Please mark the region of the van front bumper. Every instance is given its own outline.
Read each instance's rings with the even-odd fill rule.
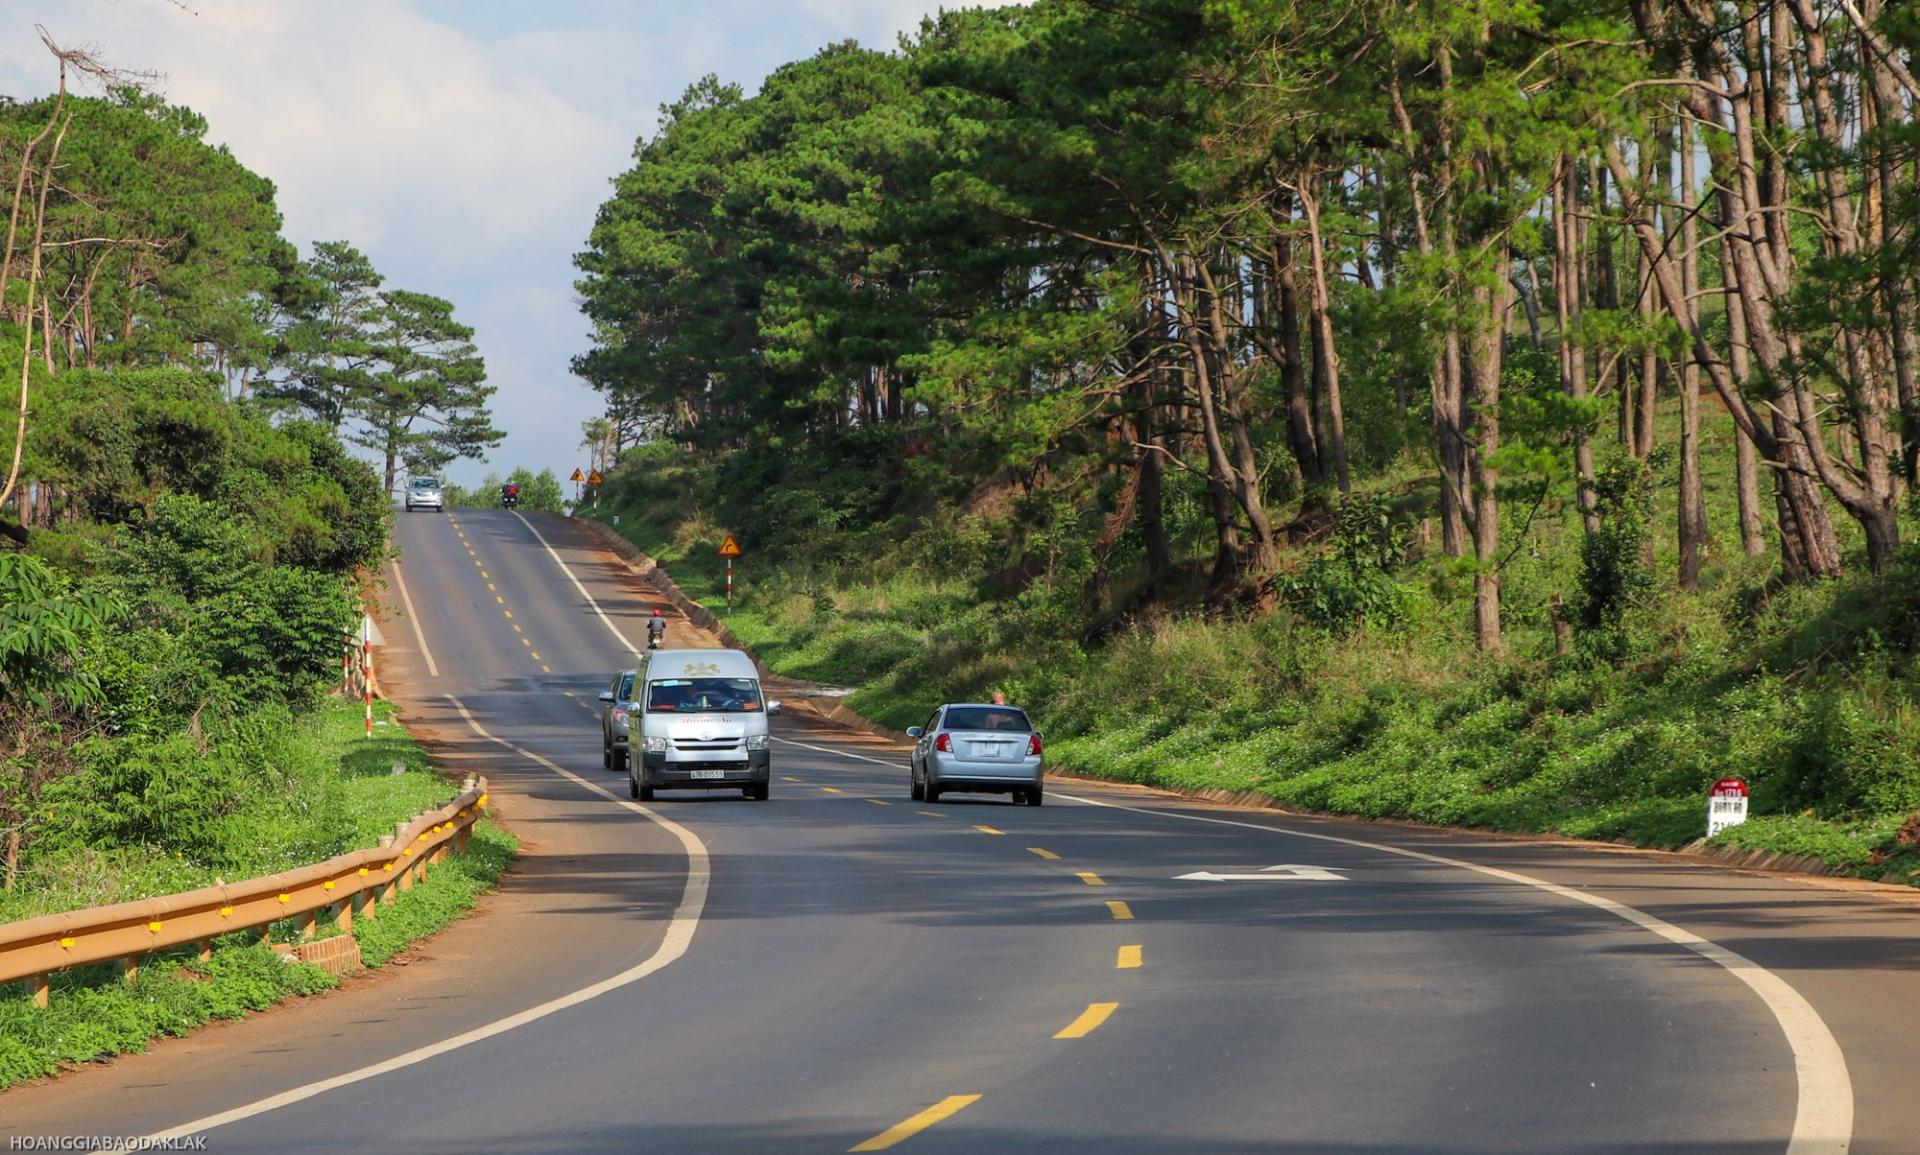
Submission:
[[[768,751],[749,751],[745,762],[736,760],[711,762],[671,760],[664,754],[645,754],[641,756],[642,784],[656,789],[737,787],[749,785],[761,785],[770,783],[770,755]]]

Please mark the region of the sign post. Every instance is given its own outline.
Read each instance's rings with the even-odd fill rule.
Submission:
[[[593,506],[597,509],[598,490],[603,481],[601,473],[597,469],[590,471],[587,480],[587,485],[593,489],[594,499]]]
[[[1727,828],[1744,823],[1748,816],[1749,790],[1744,780],[1737,778],[1722,778],[1715,782],[1710,791],[1707,828],[1707,837],[1711,838]]]
[[[717,553],[727,561],[726,584],[726,603],[727,609],[730,613],[733,593],[733,560],[742,555],[742,551],[734,536],[727,534]]]

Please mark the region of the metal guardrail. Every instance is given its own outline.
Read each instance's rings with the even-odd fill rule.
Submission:
[[[50,973],[90,964],[116,963],[129,979],[137,975],[140,958],[159,950],[195,943],[203,960],[210,956],[212,939],[237,932],[262,930],[287,918],[300,918],[302,937],[312,938],[323,915],[349,931],[354,917],[377,919],[379,908],[426,877],[428,867],[467,847],[473,823],[482,815],[488,799],[486,779],[469,777],[460,795],[443,807],[396,824],[395,834],[382,836],[379,847],[350,852],[316,864],[267,876],[159,897],[42,916],[0,926],[0,984],[26,980],[38,1006],[47,1006]]]

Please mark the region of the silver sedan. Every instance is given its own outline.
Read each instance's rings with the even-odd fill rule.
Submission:
[[[1023,710],[1007,705],[953,703],[936,708],[925,725],[908,728],[907,735],[916,740],[910,759],[910,796],[915,801],[936,802],[944,792],[959,791],[1012,794],[1014,802],[1038,807],[1043,801],[1044,762],[1042,737]]]

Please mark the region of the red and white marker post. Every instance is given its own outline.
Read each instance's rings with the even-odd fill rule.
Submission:
[[[373,668],[371,662],[371,645],[368,627],[369,620],[364,614],[361,629],[362,674],[363,687],[365,728],[365,738],[370,739],[372,735]]]
[[[1747,784],[1742,779],[1729,777],[1716,780],[1710,791],[1707,830],[1709,838],[1728,828],[1744,823],[1748,816],[1749,792]]]

